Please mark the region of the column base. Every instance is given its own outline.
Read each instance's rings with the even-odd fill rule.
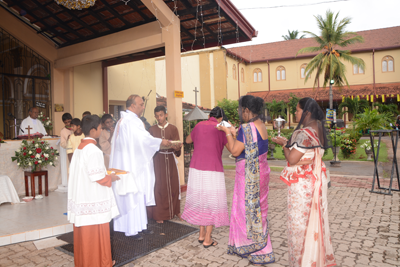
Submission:
[[[54,191],[59,192],[68,192],[68,186],[60,185],[59,185],[57,189]]]

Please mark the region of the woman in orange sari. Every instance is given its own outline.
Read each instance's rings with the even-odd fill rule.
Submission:
[[[280,177],[288,186],[288,208],[287,226],[289,261],[289,266],[294,267],[328,267],[336,265],[334,256],[329,228],[328,213],[326,168],[322,160],[324,150],[328,148],[328,141],[324,127],[325,119],[325,114],[314,99],[310,98],[303,98],[299,102],[296,108],[296,119],[299,123],[289,141],[282,137],[276,137],[271,140],[282,146],[287,161],[287,165],[282,172]]]

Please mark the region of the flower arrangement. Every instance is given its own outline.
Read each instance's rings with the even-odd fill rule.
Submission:
[[[40,112],[39,116],[38,114],[38,118],[42,123],[46,131],[52,130],[53,129],[53,125],[51,119],[50,121],[49,117],[45,117],[43,116],[43,112]]]
[[[357,143],[355,139],[351,139],[347,137],[344,137],[342,140],[341,148],[342,152],[344,158],[348,158],[353,154],[356,152],[356,143]]]
[[[368,151],[371,151],[372,150],[372,146],[370,140],[368,140],[359,147],[362,148]],[[375,142],[374,144],[375,148],[377,146],[377,142]]]
[[[58,159],[59,153],[57,150],[50,146],[47,141],[36,138],[33,140],[22,140],[21,146],[19,150],[15,151],[15,156],[11,158],[13,162],[16,161],[19,168],[23,168],[24,169],[28,168],[32,168],[32,171],[36,171],[39,167],[44,167],[48,165],[55,166],[55,161]]]

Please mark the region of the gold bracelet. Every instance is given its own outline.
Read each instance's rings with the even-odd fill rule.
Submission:
[[[231,136],[231,134],[227,134],[226,137]]]

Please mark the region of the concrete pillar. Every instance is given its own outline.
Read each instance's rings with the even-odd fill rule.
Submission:
[[[165,53],[166,75],[166,92],[168,112],[168,120],[178,128],[181,140],[183,141],[183,125],[182,102],[182,98],[174,98],[174,90],[182,91],[181,76],[181,62],[180,39],[180,23],[178,19],[172,24],[163,28],[163,40],[165,43]],[[184,159],[183,146],[181,155],[178,159],[178,167],[180,175],[180,182],[182,186],[185,183],[184,178]]]
[[[181,72],[180,29],[180,21],[166,4],[163,0],[142,0],[143,4],[149,9],[158,20],[162,29],[162,41],[165,45],[166,82],[166,91],[168,114],[168,118],[169,122],[175,125],[178,129],[181,140],[183,140],[183,125],[182,102],[182,98],[174,98],[174,91],[182,91],[181,76]],[[178,159],[178,167],[180,175],[180,182],[182,186],[184,183],[184,159],[183,146],[181,155]]]

